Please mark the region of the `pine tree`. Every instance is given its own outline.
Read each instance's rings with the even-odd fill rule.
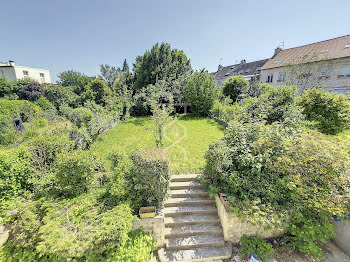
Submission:
[[[129,68],[126,58],[123,63],[122,73],[123,72],[129,72]]]

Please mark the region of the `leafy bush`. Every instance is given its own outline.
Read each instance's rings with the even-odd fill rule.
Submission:
[[[322,259],[322,250],[317,244],[319,241],[323,243],[330,239],[335,237],[335,233],[330,218],[310,216],[306,216],[301,213],[293,213],[291,224],[288,229],[289,235],[285,236],[282,240],[284,244],[283,246],[290,249],[299,251],[308,254],[312,255],[315,259]]]
[[[134,218],[130,208],[126,205],[119,205],[111,209],[108,209],[98,201],[98,197],[92,193],[90,193],[71,200],[64,201],[60,203],[48,205],[45,210],[46,215],[43,219],[43,226],[39,229],[40,241],[37,246],[37,251],[42,255],[55,256],[66,260],[74,258],[78,259],[89,258],[114,250],[119,246],[124,245],[128,238],[128,233],[131,231]],[[97,259],[89,261],[100,261]]]
[[[102,105],[106,105],[108,95],[109,96],[111,96],[112,92],[110,88],[107,84],[107,83],[101,80],[97,79],[88,84],[85,88],[85,92],[82,94],[84,102],[89,101],[93,101],[97,104]]]
[[[161,205],[166,197],[169,185],[170,176],[169,169],[169,160],[165,150],[158,148],[160,149],[138,149],[132,156],[132,160],[133,162],[130,174],[130,178],[132,186],[133,198],[133,202],[136,207],[151,205]]]
[[[240,241],[243,245],[242,246],[239,250],[239,255],[243,258],[248,258],[249,255],[253,253],[255,255],[259,258],[263,260],[267,260],[268,256],[274,253],[274,250],[271,245],[261,238],[256,236],[248,237],[244,235],[241,239]]]
[[[240,107],[237,103],[231,104],[232,100],[228,98],[227,98],[223,101],[216,100],[211,111],[211,114],[215,119],[220,120],[226,123],[228,123],[233,120],[235,119],[239,119],[242,113],[242,107]]]
[[[198,116],[207,116],[214,105],[214,101],[218,98],[219,94],[219,89],[216,84],[216,80],[215,80],[214,76],[203,70],[202,71],[196,72],[193,75],[189,76],[185,84],[183,92],[184,92],[184,100],[190,104],[192,113]]]
[[[5,115],[1,115],[0,113],[0,144],[2,145],[6,145],[12,143],[15,139],[15,133],[11,117]]]
[[[35,101],[41,97],[42,95],[43,97],[43,90],[40,84],[36,82],[31,82],[24,86],[19,89],[17,93],[19,99],[24,100]]]
[[[31,165],[30,159],[30,155],[26,148],[22,147],[17,149],[6,152],[0,152],[0,204],[4,200],[17,196],[25,195],[25,194],[33,189],[31,184],[29,181],[32,175],[33,169]]]
[[[0,79],[0,98],[11,99],[16,99],[17,97],[17,95],[15,94],[17,91],[14,85],[14,83],[8,81],[6,77],[5,76],[1,76]]]
[[[57,185],[57,188],[60,194],[66,197],[73,197],[81,194],[87,191],[92,184],[96,180],[95,172],[101,168],[101,163],[97,156],[92,154],[88,152],[78,150],[72,152],[66,153],[62,153],[58,155],[54,166],[55,168],[55,181]]]
[[[41,108],[33,103],[23,100],[0,100],[0,114],[8,116],[12,118],[19,118],[23,121],[25,122],[35,118],[38,118],[43,116],[43,112]]]
[[[230,202],[229,210],[246,221],[255,224],[260,224],[266,227],[288,227],[292,239],[296,236],[295,240],[288,239],[297,248],[318,257],[316,237],[322,233],[327,240],[331,235],[327,220],[334,214],[350,213],[350,181],[345,172],[349,169],[349,157],[338,144],[317,132],[299,132],[278,124],[267,126],[259,122],[242,124],[238,122],[231,122],[229,129],[222,140],[210,146],[209,150],[206,155],[207,162],[205,170],[205,177],[201,179],[211,193],[225,192]],[[301,221],[295,218],[296,214],[301,214],[305,219]],[[302,233],[301,228],[306,230],[310,226],[310,233]],[[301,247],[306,243],[305,250]]]
[[[58,85],[49,85],[45,87],[44,88],[44,95],[58,110],[62,105],[66,105],[72,107],[78,107],[80,102],[79,100],[80,100],[79,96],[73,92],[73,87],[69,86],[65,87]]]
[[[116,251],[111,255],[108,261],[119,262],[138,262],[151,261],[153,257],[152,253],[155,248],[155,245],[151,234],[145,232],[141,230],[137,230],[129,233],[129,238],[124,245],[118,247]]]
[[[246,94],[249,88],[249,82],[244,77],[240,75],[235,75],[237,76],[231,76],[227,78],[228,79],[223,82],[223,94],[226,96],[230,97],[234,102],[238,100],[238,99],[241,95]]]
[[[47,118],[51,120],[55,118],[57,114],[57,111],[55,107],[43,96],[39,98],[35,103],[43,109],[45,113]]]
[[[94,116],[93,112],[89,109],[87,108],[81,107],[79,108],[73,109],[71,113],[70,114],[70,120],[79,128],[83,127],[81,126],[88,127],[89,127],[94,120]]]
[[[344,129],[349,128],[350,118],[350,103],[346,99],[344,95],[337,94],[329,92],[323,89],[312,88],[305,91],[302,95],[299,100],[299,104],[303,107],[303,113],[309,121],[315,121],[319,130],[324,133],[329,134],[336,134],[343,131]]]

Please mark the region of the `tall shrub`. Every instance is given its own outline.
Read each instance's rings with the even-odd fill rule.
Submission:
[[[318,129],[322,132],[326,134],[336,134],[343,131],[344,129],[349,128],[350,120],[350,104],[344,95],[337,94],[329,92],[323,89],[311,88],[313,89],[306,90],[299,99],[299,103],[303,109],[303,113],[308,120],[316,122]]]
[[[219,89],[216,84],[216,81],[213,75],[203,70],[201,70],[188,77],[183,89],[184,96],[184,100],[190,104],[192,113],[198,116],[207,116],[212,108],[214,104],[215,99],[217,99],[219,95]]]
[[[244,77],[240,75],[235,75],[237,76],[232,76],[228,77],[226,81],[223,82],[223,93],[225,96],[229,96],[233,101],[237,101],[238,98],[243,94],[247,93],[249,88],[249,82]]]
[[[138,149],[132,156],[133,165],[131,169],[130,176],[132,187],[134,202],[135,206],[138,207],[150,205],[155,205],[160,206],[166,197],[170,179],[169,164],[169,160],[165,150],[159,148],[157,149]]]

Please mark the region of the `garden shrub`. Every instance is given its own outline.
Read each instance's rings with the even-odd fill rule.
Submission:
[[[203,70],[202,71],[196,72],[193,75],[189,76],[183,88],[184,100],[191,105],[191,111],[194,115],[201,116],[207,116],[212,108],[214,104],[214,102],[218,97],[220,93],[220,89],[216,86],[216,81],[213,75]]]
[[[295,248],[313,255],[319,257],[316,238],[320,234],[324,234],[324,239],[329,239],[332,235],[328,220],[335,214],[350,214],[350,181],[346,174],[349,167],[349,157],[340,145],[317,132],[303,132],[294,130],[280,124],[266,125],[262,123],[247,123],[231,122],[224,138],[210,147],[206,155],[205,177],[201,179],[212,195],[221,192],[226,193],[230,202],[229,210],[249,223],[262,225],[266,228],[284,227],[289,229],[289,243]],[[295,216],[303,216],[303,221]],[[304,234],[302,228],[310,232]]]
[[[16,137],[12,121],[11,117],[5,115],[1,115],[0,113],[0,144],[3,145],[7,145],[11,143],[15,140]]]
[[[160,148],[155,149],[139,149],[131,157],[133,162],[130,174],[130,178],[132,186],[131,190],[133,193],[132,197],[134,205],[138,208],[142,206],[146,206],[153,205],[160,206],[163,202],[167,195],[170,177],[169,164],[169,159],[165,150]]]
[[[151,261],[153,257],[153,251],[155,248],[155,244],[153,240],[152,234],[143,232],[145,231],[139,230],[141,229],[129,232],[129,237],[127,241],[126,241],[124,245],[118,247],[116,251],[111,255],[108,261],[113,262],[140,262]]]
[[[237,76],[231,76],[226,79],[223,83],[223,94],[226,96],[231,98],[234,102],[238,100],[240,96],[247,93],[249,88],[249,82],[244,77],[240,75],[235,75]]]
[[[42,255],[55,256],[62,259],[68,260],[73,258],[82,260],[97,256],[115,250],[117,247],[125,244],[128,238],[128,234],[132,228],[134,218],[130,208],[126,205],[122,204],[108,210],[98,199],[94,193],[89,193],[76,198],[58,203],[48,204],[45,210],[46,215],[43,219],[43,224],[39,231],[40,237],[40,241],[37,246],[37,251]],[[89,261],[100,261],[98,259]]]
[[[248,237],[245,235],[241,238],[240,243],[241,241],[242,245],[239,250],[239,254],[241,258],[246,259],[247,259],[250,254],[254,254],[255,255],[263,261],[267,259],[269,255],[273,254],[274,250],[272,246],[264,240],[262,238],[255,236]]]
[[[16,93],[17,91],[15,86],[13,82],[8,81],[6,77],[5,76],[1,76],[0,79],[0,98],[9,99],[16,99],[17,97]]]
[[[47,118],[51,120],[55,118],[57,114],[57,112],[56,108],[52,105],[50,101],[49,101],[43,96],[42,96],[34,103],[39,106],[43,109],[45,113]]]
[[[81,107],[79,108],[73,109],[71,113],[70,114],[70,120],[79,128],[83,127],[81,126],[88,127],[95,120],[93,112],[89,109],[87,108]]]
[[[97,104],[104,106],[106,105],[107,99],[108,97],[112,95],[112,92],[110,88],[105,81],[99,80],[101,79],[96,79],[84,87],[85,90],[82,96],[84,102],[89,101],[93,101]]]
[[[36,82],[31,82],[24,86],[19,89],[17,93],[19,99],[24,100],[35,101],[41,97],[42,95],[43,97],[43,90],[40,84]]]
[[[346,99],[344,95],[332,93],[322,89],[312,88],[305,91],[300,97],[299,102],[303,109],[303,113],[306,117],[307,120],[316,122],[318,129],[322,132],[326,134],[336,134],[343,131],[344,129],[349,128],[350,120],[350,103]]]
[[[62,105],[66,105],[74,108],[79,106],[80,102],[79,100],[80,100],[79,96],[73,92],[73,87],[68,86],[64,87],[59,85],[48,85],[44,87],[44,95],[58,110]]]
[[[30,159],[30,155],[28,151],[25,147],[21,147],[16,149],[4,152],[0,152],[0,203],[5,200],[17,196],[25,195],[25,194],[33,189],[31,183],[29,182],[32,175],[33,169],[31,165]]]
[[[59,194],[65,197],[73,197],[81,194],[86,192],[92,185],[92,184],[96,179],[96,173],[100,170],[102,165],[99,158],[95,155],[86,151],[77,150],[67,153],[62,153],[58,154],[57,158],[54,165],[55,181]]]
[[[226,123],[227,123],[235,119],[238,119],[242,113],[242,107],[241,107],[236,103],[233,104],[229,103],[233,100],[227,98],[226,99],[222,101],[216,100],[211,111],[211,116],[218,120],[222,121]]]
[[[60,115],[64,116],[68,118],[69,118],[70,115],[73,110],[73,108],[66,104],[62,104],[61,107],[60,105],[58,110]]]
[[[28,101],[22,100],[0,100],[0,113],[1,115],[5,115],[11,117],[12,119],[16,118],[20,118],[21,120],[25,122],[35,118],[38,118],[43,117],[44,114],[41,108],[33,103]]]

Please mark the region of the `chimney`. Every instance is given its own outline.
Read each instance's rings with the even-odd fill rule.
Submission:
[[[221,64],[219,64],[218,69],[219,72],[223,67]]]
[[[9,60],[9,62],[8,62],[10,66],[15,66],[15,64],[13,60]]]
[[[281,47],[277,47],[274,52],[274,54],[272,58],[276,56],[279,52],[283,50]]]
[[[246,60],[244,59],[242,60],[241,61],[242,66],[243,65],[246,64]]]

